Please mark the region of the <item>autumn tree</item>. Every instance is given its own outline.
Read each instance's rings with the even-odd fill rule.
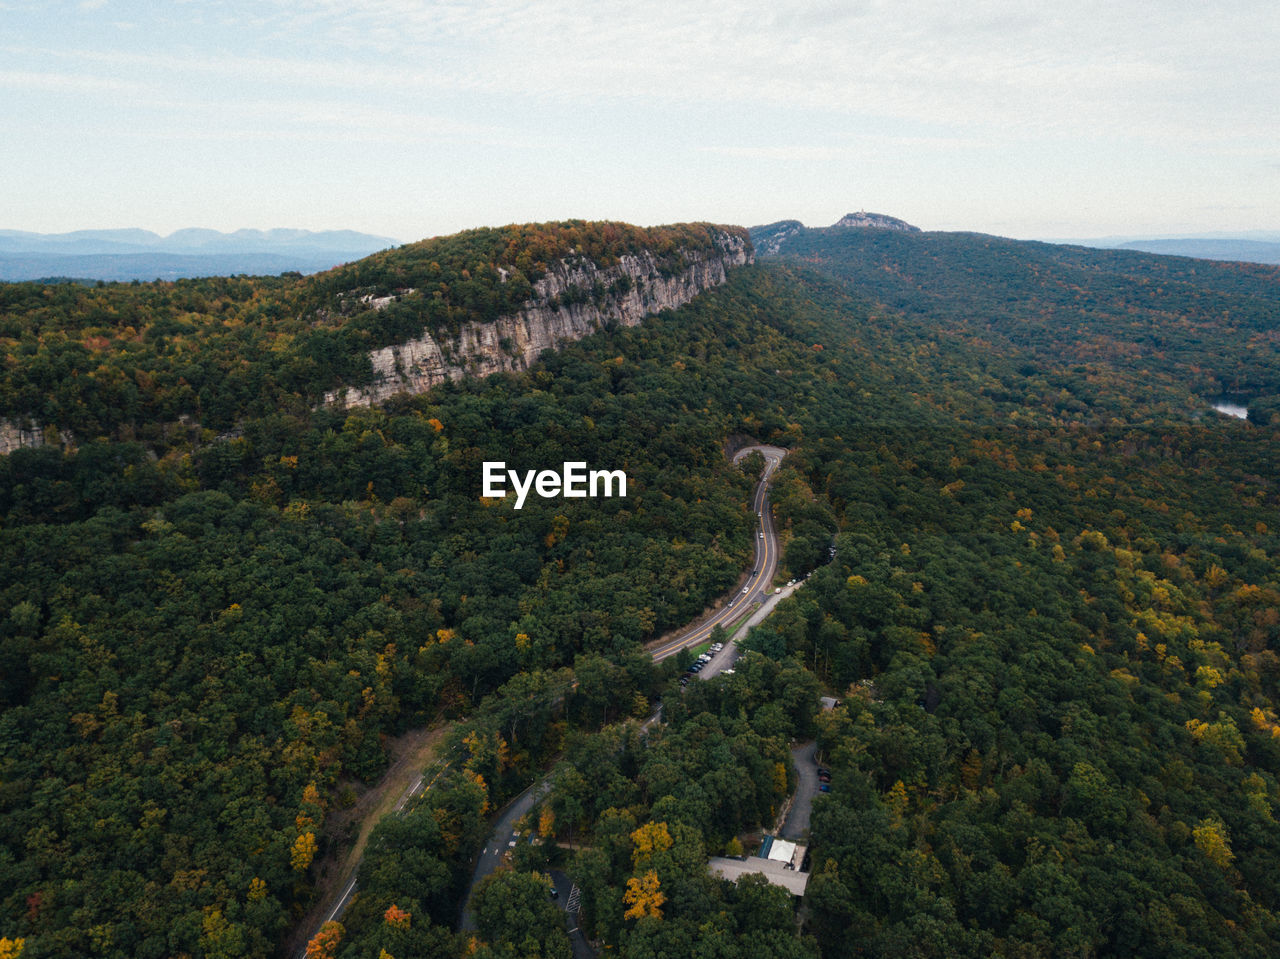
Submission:
[[[324,923],[320,931],[307,943],[304,959],[335,959],[338,947],[343,937],[344,929],[342,924],[332,920]]]
[[[640,875],[631,877],[627,881],[627,887],[623,898],[628,907],[624,914],[624,919],[638,919],[644,917],[662,918],[661,906],[666,902],[666,895],[660,890],[660,881],[656,871],[650,868]]]

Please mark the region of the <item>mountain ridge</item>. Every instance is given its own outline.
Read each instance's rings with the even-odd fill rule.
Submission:
[[[109,281],[173,279],[220,275],[277,275],[287,272],[315,273],[399,244],[395,239],[349,230],[311,231],[285,228],[237,230],[231,233],[203,228],[184,228],[164,236],[138,227],[48,234],[0,229],[0,281],[28,281],[54,277]]]
[[[324,249],[361,249],[367,247],[370,253],[400,243],[392,238],[345,229],[318,231],[288,228],[254,229],[242,228],[229,233],[206,228],[193,227],[176,230],[166,235],[139,228],[77,230],[63,233],[45,233],[0,229],[0,253],[27,253],[50,252],[72,254],[187,252],[195,250],[214,250],[220,252],[273,252]]]
[[[254,410],[252,403],[369,406],[401,393],[420,393],[448,380],[526,369],[541,353],[611,326],[633,326],[662,310],[676,308],[724,281],[728,270],[753,260],[752,246],[745,229],[701,223],[642,228],[611,222],[564,221],[477,229],[386,250],[311,277],[187,280],[181,284],[93,290],[46,287],[43,295],[17,286],[0,290],[11,301],[13,345],[23,337],[23,310],[46,311],[51,296],[65,314],[93,315],[86,327],[71,331],[77,341],[63,360],[54,359],[65,347],[50,340],[38,365],[70,362],[76,371],[63,399],[50,399],[50,387],[19,374],[0,412],[0,453],[43,444],[51,436],[64,447],[154,418],[226,434]],[[110,379],[120,398],[93,423],[80,419],[85,405],[70,401],[70,395],[93,384],[99,375]],[[228,383],[239,379],[250,356],[273,386],[275,401],[244,385],[251,404],[230,401]],[[142,362],[122,344],[138,336],[162,338],[167,346]],[[168,347],[189,339],[190,349],[202,357],[199,370],[177,362]],[[127,329],[110,321],[115,302],[134,300]],[[176,299],[187,305],[179,320],[167,315]],[[105,352],[106,364],[80,367]]]

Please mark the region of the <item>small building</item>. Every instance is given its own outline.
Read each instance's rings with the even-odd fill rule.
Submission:
[[[799,871],[804,862],[806,846],[766,835],[757,855],[745,859],[727,858],[712,858],[709,862],[709,869],[712,874],[734,881],[745,875],[761,874],[771,883],[785,888],[795,896],[803,896],[809,879],[809,873]]]
[[[709,869],[712,874],[734,882],[743,876],[756,874],[763,875],[770,883],[787,889],[793,896],[802,897],[805,892],[810,874],[801,872],[787,864],[772,860],[753,856],[746,859],[712,858],[709,862]]]

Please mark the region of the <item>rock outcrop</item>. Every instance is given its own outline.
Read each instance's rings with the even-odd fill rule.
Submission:
[[[862,211],[846,214],[830,228],[874,228],[895,230],[905,232],[921,232],[919,228],[900,219],[885,215]]]
[[[448,380],[527,368],[544,351],[584,337],[609,325],[634,326],[660,311],[680,307],[702,292],[724,283],[729,269],[753,261],[751,244],[740,231],[716,230],[712,250],[685,250],[659,256],[648,250],[621,256],[615,264],[605,267],[580,254],[553,263],[542,278],[534,282],[534,295],[516,312],[487,322],[467,321],[455,335],[424,335],[414,340],[370,353],[375,376],[372,385],[329,392],[324,401],[352,406],[373,405],[401,392],[420,393]]]
[[[0,419],[0,455],[6,455],[20,448],[37,447],[44,445],[44,439],[43,430],[32,424],[21,424],[5,419]]]
[[[797,220],[785,220],[764,226],[752,227],[751,232],[752,242],[761,256],[777,255],[787,240],[805,229],[804,224]]]

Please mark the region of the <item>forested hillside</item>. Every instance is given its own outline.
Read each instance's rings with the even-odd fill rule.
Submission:
[[[1274,427],[1216,416],[1205,398],[1223,389],[1280,395],[1274,359],[1280,286],[1273,271],[947,235],[800,231],[776,259],[734,270],[725,285],[635,328],[601,331],[521,372],[450,384],[370,409],[315,408],[321,390],[359,380],[368,348],[508,307],[514,268],[531,280],[569,245],[605,259],[647,239],[631,229],[568,224],[474,233],[383,255],[326,278],[241,279],[101,288],[0,286],[4,416],[31,415],[77,439],[0,457],[0,939],[24,939],[22,956],[271,956],[311,899],[318,857],[338,841],[325,819],[385,769],[385,736],[447,722],[450,769],[409,814],[382,821],[360,872],[360,896],[316,956],[565,956],[568,945],[539,873],[559,862],[580,884],[586,930],[624,956],[1273,955],[1280,940],[1280,567],[1280,452]],[[817,571],[752,637],[738,674],[680,691],[674,662],[653,664],[641,643],[687,622],[750,571],[753,476],[730,466],[724,445],[742,435],[789,449],[772,491],[788,576]],[[814,808],[804,929],[779,889],[709,878],[705,861],[766,828],[795,781],[787,743],[815,736],[835,777]],[[487,834],[484,817],[548,768],[555,772],[533,844],[478,894],[476,940],[452,932],[471,860]],[[628,473],[626,499],[528,501],[522,510],[480,496],[480,463],[491,458],[534,469],[574,459]],[[360,297],[433,287],[441,294],[391,310],[362,309]],[[665,721],[638,730],[661,696]],[[820,713],[821,690],[843,703]],[[696,244],[696,227],[667,234]]]
[[[977,234],[951,233],[909,234],[890,229],[793,229],[777,247],[782,257],[813,264],[848,283],[855,291],[885,305],[928,320],[934,327],[988,342],[1003,354],[1096,368],[1102,372],[1122,372],[1210,397],[1223,393],[1243,394],[1253,398],[1280,395],[1280,333],[1275,320],[1280,309],[1280,268],[1017,241]]]
[[[688,255],[711,249],[716,231],[705,223],[643,229],[623,224],[568,221],[474,230],[403,246],[315,276],[206,278],[149,284],[0,284],[0,345],[9,359],[0,370],[0,421],[30,421],[51,432],[66,431],[80,443],[99,438],[138,439],[161,449],[189,430],[232,431],[242,420],[278,412],[305,413],[336,387],[364,385],[373,377],[368,351],[427,333],[455,331],[467,320],[486,321],[519,308],[548,267],[567,257],[585,257],[605,267],[637,249],[648,249],[665,269],[677,270]],[[602,291],[578,288],[567,293],[585,300]]]
[[[1276,829],[1280,589],[1276,537],[1280,452],[1275,431],[1207,414],[1199,391],[1229,385],[1271,389],[1276,366],[1265,358],[1280,326],[1280,282],[1267,270],[1092,253],[965,236],[902,237],[877,231],[823,237],[812,230],[794,250],[848,287],[866,291],[907,311],[905,326],[931,343],[882,347],[918,385],[890,401],[912,411],[913,428],[899,431],[835,394],[793,458],[842,519],[838,560],[751,639],[765,653],[795,655],[849,698],[821,720],[819,739],[837,771],[832,793],[814,814],[810,927],[828,955],[1269,955],[1279,938]],[[869,333],[854,326],[847,335],[857,350]]]

